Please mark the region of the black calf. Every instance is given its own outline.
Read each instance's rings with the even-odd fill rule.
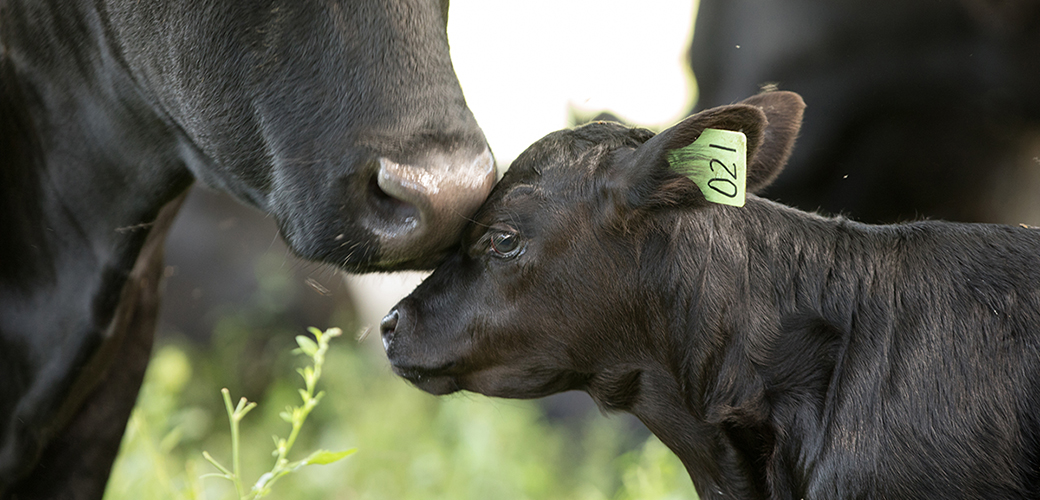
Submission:
[[[495,396],[529,398],[572,389],[586,390],[603,408],[634,413],[682,459],[702,498],[1037,498],[1040,486],[1040,233],[1028,228],[931,222],[879,227],[802,212],[748,194],[743,208],[707,202],[702,187],[669,166],[669,153],[695,142],[706,128],[740,131],[747,135],[747,191],[761,190],[783,167],[800,123],[803,104],[796,94],[776,92],[697,114],[659,135],[602,122],[547,135],[518,158],[464,234],[462,247],[383,320],[383,340],[395,371],[431,394],[468,390]]]

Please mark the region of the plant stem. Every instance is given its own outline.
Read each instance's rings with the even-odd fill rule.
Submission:
[[[232,445],[232,479],[236,493],[239,499],[243,498],[243,489],[241,484],[240,475],[239,442],[239,430],[237,412],[232,406],[229,389],[223,388],[221,391],[226,407],[229,419]]]
[[[315,335],[316,343],[303,336],[296,337],[301,349],[294,351],[308,355],[313,359],[313,365],[298,371],[305,380],[306,390],[299,390],[304,405],[297,407],[290,407],[281,416],[293,426],[288,439],[280,439],[275,436],[277,446],[275,463],[271,471],[262,475],[246,495],[241,480],[239,438],[239,422],[256,404],[241,398],[237,406],[233,408],[229,390],[225,388],[221,391],[229,419],[232,445],[232,471],[228,471],[207,453],[203,452],[204,458],[224,473],[222,477],[232,481],[239,500],[254,500],[267,495],[273,483],[282,477],[310,463],[327,464],[341,459],[351,454],[354,450],[333,453],[325,450],[318,450],[305,459],[290,463],[286,457],[293,446],[308,415],[318,404],[324,393],[315,394],[316,383],[320,377],[329,340],[343,333],[339,328],[331,328],[325,332],[312,328],[308,330]]]
[[[254,403],[248,402],[246,398],[241,398],[237,406],[232,408],[230,393],[226,387],[221,390],[229,418],[229,422],[231,431],[232,449],[232,480],[234,484],[237,496],[240,500],[246,497],[241,482],[240,457],[239,432],[239,423],[244,416],[257,405]]]

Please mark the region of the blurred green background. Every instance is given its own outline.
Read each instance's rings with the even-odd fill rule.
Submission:
[[[272,498],[311,499],[567,499],[571,500],[686,499],[697,497],[682,464],[657,440],[634,428],[629,419],[605,416],[591,408],[564,418],[548,416],[539,402],[492,399],[468,393],[439,398],[423,393],[392,374],[376,338],[360,341],[347,335],[333,341],[319,388],[327,393],[308,421],[291,459],[300,459],[316,448],[336,450],[358,447],[358,453],[336,464],[307,467],[277,483]],[[229,482],[216,478],[198,479],[203,474],[217,471],[200,456],[204,449],[226,464],[230,462],[230,439],[220,388],[229,387],[235,401],[242,395],[260,404],[242,421],[243,479],[250,483],[271,467],[272,435],[285,435],[290,427],[277,416],[288,405],[298,403],[300,357],[291,354],[295,336],[305,331],[290,324],[279,297],[293,297],[294,272],[301,266],[274,267],[270,258],[260,258],[256,275],[259,285],[251,299],[219,317],[208,342],[200,342],[169,331],[160,340],[109,484],[106,499],[214,499],[235,498]],[[331,312],[334,321],[349,328],[355,323],[349,306]]]

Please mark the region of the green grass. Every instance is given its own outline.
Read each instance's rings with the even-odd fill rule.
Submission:
[[[494,399],[466,393],[440,398],[427,395],[392,374],[381,351],[347,338],[336,342],[326,355],[320,387],[326,394],[299,433],[297,450],[357,448],[359,452],[340,462],[301,469],[283,478],[272,490],[271,498],[305,499],[473,500],[644,500],[697,498],[680,461],[655,439],[635,444],[621,421],[593,413],[580,426],[553,425],[535,402]],[[286,435],[285,408],[300,403],[299,357],[290,354],[296,332],[272,332],[263,349],[250,348],[250,333],[241,320],[228,320],[218,328],[211,348],[169,341],[157,349],[110,481],[105,499],[225,499],[238,497],[231,482],[218,478],[199,479],[203,474],[222,473],[202,458],[202,449],[217,457],[231,457],[231,443],[221,388],[230,385],[232,394],[246,394],[259,405],[241,420],[241,478],[256,478],[272,467],[273,435]],[[270,384],[256,384],[256,368],[250,368],[249,358],[273,358]],[[305,452],[287,461],[303,459]]]

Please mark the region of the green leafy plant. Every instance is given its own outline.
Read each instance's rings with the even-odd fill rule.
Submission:
[[[391,372],[377,336],[358,343],[336,340],[326,356],[318,387],[327,394],[309,416],[288,458],[304,457],[310,449],[344,449],[356,446],[365,451],[347,466],[305,467],[280,479],[273,492],[262,500],[278,497],[300,500],[532,500],[695,500],[694,488],[678,459],[652,437],[649,443],[634,420],[620,414],[607,419],[591,408],[563,419],[548,416],[539,402],[498,399],[463,393],[446,398],[427,395]],[[198,478],[202,473],[219,471],[203,459],[202,450],[209,450],[233,471],[226,400],[219,402],[212,397],[229,384],[233,395],[246,390],[238,361],[248,342],[268,334],[264,349],[249,348],[254,364],[269,360],[274,378],[262,389],[253,388],[248,399],[260,403],[249,412],[240,429],[242,484],[248,490],[261,472],[272,469],[271,434],[287,436],[286,405],[301,405],[299,377],[290,373],[307,363],[289,352],[298,347],[294,325],[267,326],[249,323],[260,314],[246,314],[221,321],[212,342],[199,346],[170,334],[160,340],[104,500],[210,500],[236,498],[233,481]],[[351,323],[345,314],[334,322]]]
[[[303,335],[295,337],[299,347],[292,352],[311,358],[311,364],[296,371],[304,378],[305,388],[298,390],[302,400],[302,406],[288,406],[280,415],[283,420],[291,425],[291,430],[287,438],[274,436],[275,448],[271,455],[275,457],[275,462],[271,470],[261,475],[248,492],[243,485],[241,477],[239,438],[239,423],[257,404],[242,398],[233,406],[229,390],[225,388],[221,390],[229,420],[232,448],[232,466],[230,470],[204,451],[203,457],[221,472],[209,474],[202,477],[220,477],[231,481],[239,500],[251,500],[261,498],[269,494],[275,482],[286,475],[308,465],[334,463],[354,453],[357,448],[336,452],[316,450],[302,460],[289,461],[288,456],[308,416],[324,396],[324,391],[315,393],[316,385],[321,376],[330,340],[342,334],[340,328],[331,328],[324,332],[312,327],[308,331],[314,335],[315,341]]]

